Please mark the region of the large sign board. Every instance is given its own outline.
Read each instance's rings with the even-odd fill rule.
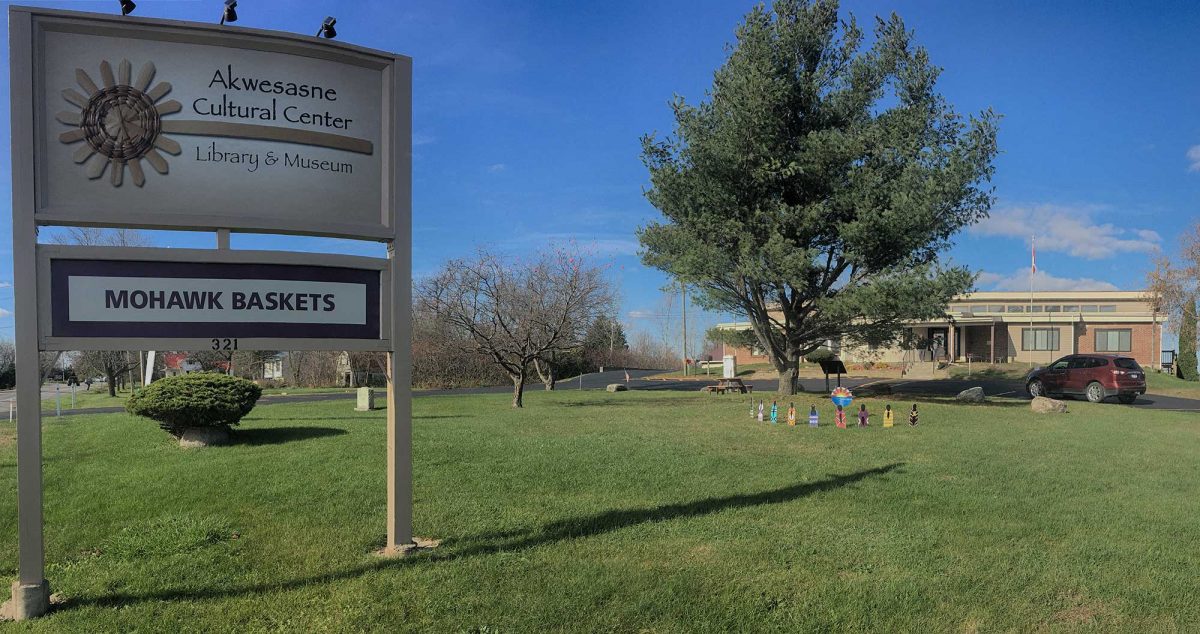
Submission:
[[[32,87],[12,86],[14,99],[32,99],[34,132],[35,210],[38,223],[166,228],[250,230],[379,239],[393,239],[393,161],[410,150],[407,126],[396,127],[397,103],[407,104],[410,60],[342,44],[315,43],[284,34],[105,16],[39,11],[33,15]]]
[[[41,313],[40,336],[43,350],[114,349],[297,349],[315,346],[342,349],[386,349],[385,323],[389,322],[388,260],[362,257],[267,252],[77,247],[44,245],[39,247]]]
[[[14,584],[15,619],[34,617],[50,609],[43,540],[39,351],[85,350],[318,350],[387,352],[387,549],[401,553],[412,547],[410,302],[411,298],[411,59],[303,35],[225,26],[9,6],[9,45],[14,287],[17,381],[18,584]],[[216,250],[38,245],[38,225],[85,226],[217,231]],[[387,259],[324,254],[229,250],[230,231],[345,237],[388,243]]]

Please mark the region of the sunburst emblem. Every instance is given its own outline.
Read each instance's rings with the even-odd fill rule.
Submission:
[[[55,116],[58,121],[74,128],[60,135],[60,142],[67,144],[84,143],[75,151],[73,158],[76,163],[83,164],[89,179],[100,179],[111,164],[110,181],[113,187],[121,187],[126,166],[134,184],[141,188],[145,182],[145,174],[141,164],[142,158],[161,174],[168,174],[168,163],[160,151],[177,156],[181,151],[180,144],[164,135],[163,116],[179,112],[183,106],[176,100],[161,101],[172,89],[171,83],[159,82],[150,89],[156,70],[152,62],[144,64],[136,78],[131,81],[131,63],[127,60],[120,61],[115,77],[111,64],[106,59],[98,66],[103,87],[99,87],[83,69],[75,69],[76,80],[82,93],[70,87],[61,93],[66,101],[78,107],[79,111],[62,111]]]

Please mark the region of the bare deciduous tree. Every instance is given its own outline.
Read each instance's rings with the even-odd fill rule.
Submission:
[[[513,384],[513,408],[523,407],[523,392],[530,365],[537,359],[548,359],[551,354],[569,351],[579,346],[589,324],[599,315],[609,310],[613,294],[600,268],[562,250],[550,252],[531,262],[518,262],[481,250],[474,258],[449,261],[441,271],[418,285],[417,294],[421,307],[464,335],[461,340],[469,350],[486,355],[509,376]]]

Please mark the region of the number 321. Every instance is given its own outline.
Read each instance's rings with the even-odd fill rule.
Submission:
[[[215,338],[211,340],[212,344],[212,350],[238,350],[238,340],[235,338]]]

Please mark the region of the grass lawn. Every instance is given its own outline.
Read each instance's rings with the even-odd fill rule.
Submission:
[[[118,391],[116,397],[110,397],[106,388],[102,385],[93,385],[91,391],[82,386],[78,387],[75,394],[75,409],[88,409],[110,407],[124,407],[130,393]],[[65,388],[60,391],[63,410],[68,410],[72,408],[70,388]],[[53,413],[56,409],[56,399],[52,398],[42,400],[42,411]]]
[[[1147,388],[1150,393],[1193,398],[1200,398],[1200,382],[1184,381],[1171,374],[1150,371],[1146,373]]]
[[[971,367],[971,378],[1023,378],[1031,371],[1030,363],[991,364],[973,363]],[[967,378],[967,367],[965,363],[960,365],[954,365],[947,367],[947,375],[951,378]]]
[[[1200,627],[1200,426],[1194,415],[1072,402],[1069,416],[1033,417],[1024,403],[1004,402],[972,407],[924,400],[920,427],[880,428],[881,401],[865,400],[876,415],[869,430],[833,428],[826,400],[821,429],[753,423],[746,399],[682,393],[529,392],[525,411],[508,410],[508,395],[415,398],[416,534],[444,540],[438,549],[396,562],[370,555],[384,540],[384,433],[382,412],[356,413],[349,401],[260,406],[242,425],[237,446],[183,452],[152,423],[117,414],[45,420],[45,501],[48,577],[67,602],[56,613],[27,625],[30,630],[115,631],[751,631],[1194,631]],[[15,579],[15,465],[11,426],[0,433],[0,570]]]

